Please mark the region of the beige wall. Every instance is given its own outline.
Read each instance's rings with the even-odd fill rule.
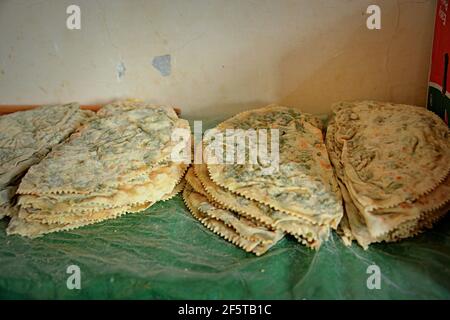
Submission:
[[[145,99],[156,103],[182,106],[184,116],[189,118],[220,117],[248,108],[275,102],[297,106],[311,112],[319,113],[329,110],[330,103],[343,99],[375,99],[424,105],[432,39],[435,1],[378,0],[252,0],[168,0],[164,1],[114,0],[0,0],[0,104],[33,104],[78,101],[82,103],[101,103],[116,98],[133,97]],[[382,10],[382,30],[372,32],[366,28],[366,10],[369,4],[379,4]],[[79,4],[82,12],[82,29],[77,31],[66,30],[66,7],[70,4]],[[171,54],[171,75],[163,76],[152,65],[153,57]],[[125,67],[125,74],[118,79],[117,68],[122,62]]]

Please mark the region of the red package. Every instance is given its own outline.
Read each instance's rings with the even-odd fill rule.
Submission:
[[[447,124],[449,124],[448,118],[450,111],[450,76],[449,65],[450,43],[450,21],[449,0],[439,0],[437,5],[435,27],[430,77],[428,99],[428,108],[442,117]]]

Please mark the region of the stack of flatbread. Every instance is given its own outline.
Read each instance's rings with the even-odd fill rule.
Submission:
[[[136,212],[146,209],[157,201],[167,199],[180,190],[181,186],[177,186],[186,171],[187,165],[182,162],[174,162],[172,153],[179,142],[172,139],[172,133],[178,129],[189,130],[188,121],[179,119],[172,108],[154,106],[139,102],[126,101],[114,103],[103,107],[94,119],[84,125],[63,144],[56,146],[39,164],[32,166],[23,178],[17,191],[19,211],[13,216],[6,233],[33,237],[52,232],[71,229],[120,216],[128,212]]]
[[[311,248],[319,248],[322,242],[328,239],[331,227],[336,229],[343,214],[341,197],[326,150],[321,129],[323,123],[314,116],[290,108],[272,105],[264,108],[243,112],[220,124],[215,129],[215,133],[203,139],[202,164],[196,163],[186,176],[187,184],[183,194],[186,203],[195,218],[226,239],[248,251],[259,255],[264,253],[287,233],[292,235],[300,242]],[[250,161],[254,154],[255,144],[250,143],[253,131],[257,137],[257,150],[264,147],[271,152],[278,152],[278,160],[276,164],[270,161],[259,153],[254,161]],[[243,139],[245,154],[239,163],[236,145],[244,132],[249,135]],[[259,132],[266,132],[266,142],[259,136]],[[222,148],[223,153],[213,151],[221,150],[218,146]],[[275,142],[277,148],[271,148]],[[233,163],[230,158],[237,159]]]
[[[75,103],[63,105],[44,106],[28,111],[21,111],[6,115],[0,117],[0,218],[10,213],[13,206],[12,199],[14,196],[21,178],[29,168],[31,166],[37,163],[50,151],[52,147],[62,142],[83,123],[89,120],[93,113],[89,111],[80,110],[79,105]]]
[[[366,249],[370,243],[386,241],[391,242],[414,236],[433,225],[438,220],[449,211],[450,199],[450,136],[448,128],[439,117],[423,108],[411,106],[369,101],[348,103],[339,103],[334,106],[334,115],[328,127],[326,141],[330,156],[337,175],[345,203],[346,214],[341,223],[339,230],[346,244],[350,244],[353,239]]]
[[[193,216],[209,229],[223,237],[234,244],[248,252],[252,252],[258,256],[263,254],[280,240],[284,234],[265,224],[249,216],[242,215],[226,206],[221,204],[211,196],[211,193],[207,192],[203,186],[193,168],[190,168],[186,175],[186,185],[183,191],[183,196],[185,203]]]

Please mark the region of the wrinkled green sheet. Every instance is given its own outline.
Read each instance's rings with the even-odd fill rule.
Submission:
[[[0,298],[86,299],[117,299],[121,298],[146,299],[385,299],[450,299],[450,215],[432,230],[418,237],[395,244],[375,244],[367,252],[355,244],[349,248],[345,247],[336,234],[316,253],[299,244],[292,238],[285,238],[262,257],[256,257],[241,250],[212,233],[191,217],[179,195],[170,201],[158,203],[148,210],[68,232],[56,233],[32,240],[15,236],[7,237],[4,231],[7,225],[6,220],[0,221]],[[72,264],[79,265],[81,272],[81,290],[67,290],[67,267]],[[369,290],[365,284],[369,276],[366,272],[368,266],[374,264],[379,266],[382,273],[380,290]]]

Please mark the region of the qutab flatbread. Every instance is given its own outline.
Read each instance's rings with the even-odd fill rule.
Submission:
[[[244,112],[220,124],[217,128],[223,131],[227,129],[278,129],[280,133],[279,138],[279,170],[271,174],[266,174],[263,165],[249,163],[241,164],[213,164],[219,161],[213,156],[206,159],[211,179],[218,185],[247,198],[262,203],[280,211],[297,216],[315,224],[328,224],[336,228],[342,216],[343,212],[340,193],[328,157],[321,130],[318,126],[321,122],[315,117],[291,108],[275,106],[263,108]]]
[[[146,175],[161,162],[169,159],[172,151],[177,142],[171,139],[172,132],[176,129],[190,129],[187,120],[178,119],[175,112],[171,111],[165,107],[159,107],[141,103],[129,108],[121,109],[121,104],[103,107],[111,112],[99,110],[97,118],[85,125],[65,143],[57,147],[42,161],[31,168],[21,182],[18,192],[22,194],[80,193],[88,193],[104,187],[125,185],[138,176]]]
[[[71,103],[63,105],[52,105],[39,107],[31,110],[21,111],[6,115],[0,116],[0,205],[7,209],[10,205],[10,201],[15,194],[16,190],[21,178],[30,167],[40,161],[54,147],[64,140],[82,124],[90,120],[94,113],[88,111],[80,110],[78,103]]]
[[[131,204],[136,205],[148,202],[158,201],[161,196],[171,192],[183,177],[187,167],[184,163],[179,164],[169,163],[150,172],[149,177],[149,182],[139,185],[123,186],[102,195],[82,194],[73,194],[57,195],[53,194],[40,196],[28,195],[22,195],[19,199],[18,203],[24,208],[31,207],[37,209],[50,211],[54,214],[59,214],[69,212],[78,212],[91,211],[97,208],[103,209],[108,208],[118,207]]]
[[[443,181],[450,171],[450,138],[447,126],[435,114],[419,107],[368,102],[355,104],[353,107],[344,109],[335,116],[338,127],[342,125],[347,135],[337,132],[338,138],[344,141],[341,155],[347,180],[355,190],[359,202],[368,210],[375,208],[386,208],[394,206],[406,201],[412,201],[436,188]],[[354,131],[354,135],[349,135],[348,126]]]
[[[216,202],[226,209],[237,212],[245,216],[256,220],[263,224],[298,237],[302,243],[305,243],[312,248],[318,248],[322,242],[327,240],[329,236],[329,227],[325,225],[316,225],[312,224],[307,221],[296,216],[290,215],[280,211],[275,210],[263,204],[232,193],[214,183],[209,177],[206,164],[194,164],[194,170],[196,175],[200,181],[208,195]]]
[[[354,238],[366,249],[370,243],[385,241],[391,242],[414,236],[430,227],[445,215],[450,199],[450,175],[446,175],[448,164],[442,159],[449,159],[448,148],[449,137],[447,128],[437,116],[422,108],[417,107],[369,101],[350,103],[339,103],[334,106],[335,116],[328,127],[326,140],[331,160],[337,175],[345,203],[346,219],[340,229],[347,244]]]
[[[250,227],[244,228],[245,232],[245,236],[238,231],[242,231],[239,227],[235,226],[236,221],[230,221],[230,215],[226,211],[219,209],[216,208],[209,203],[206,197],[201,194],[194,191],[188,182],[183,192],[183,198],[189,210],[193,216],[209,229],[222,237],[226,240],[241,248],[258,256],[265,253],[283,237],[283,234],[278,232],[274,232],[268,237],[268,231],[264,233],[264,237],[261,237],[261,231],[259,228],[257,232],[252,234],[254,236],[249,236]],[[216,218],[212,216],[207,214],[215,214]],[[239,226],[242,227],[240,219],[239,221]],[[220,210],[219,214],[216,210]]]
[[[34,237],[53,232],[76,228],[108,219],[112,219],[124,214],[144,210],[156,202],[170,199],[184,187],[182,180],[187,169],[187,164],[170,160],[178,141],[172,140],[172,133],[179,128],[190,128],[185,120],[180,120],[171,108],[154,106],[139,102],[128,101],[110,104],[99,111],[96,117],[82,127],[65,142],[56,148],[26,174],[18,189],[18,211],[13,214],[8,230],[8,234],[18,234],[23,236]]]

